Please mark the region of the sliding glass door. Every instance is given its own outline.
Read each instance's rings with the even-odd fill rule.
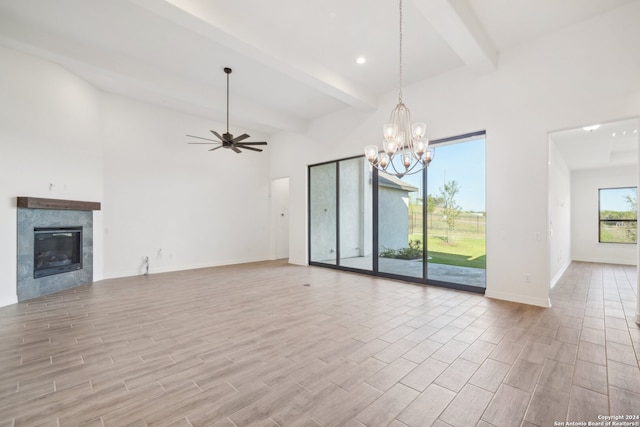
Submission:
[[[342,160],[338,162],[339,183],[338,187],[339,201],[339,265],[344,267],[367,270],[372,270],[372,189],[368,162],[362,157],[352,159]]]
[[[399,276],[406,276],[414,278],[424,278],[424,240],[423,217],[423,172],[401,178],[381,172],[378,175],[378,240],[379,272]]]
[[[309,261],[325,264],[336,265],[337,257],[337,199],[336,195],[337,171],[335,163],[327,163],[309,168],[309,239],[312,243],[309,247]]]
[[[372,195],[371,172],[366,161],[362,156],[313,166],[309,168],[309,258],[311,263],[339,266],[346,268],[371,271],[373,263],[372,248]]]
[[[427,256],[427,280],[433,282],[444,282],[485,289],[486,285],[486,242],[485,165],[485,138],[483,134],[441,143],[436,150],[437,158],[433,160],[428,170],[427,185]]]
[[[481,292],[486,288],[485,185],[485,132],[478,133],[435,142],[436,156],[427,170],[401,178],[374,170],[363,157],[353,158],[309,166],[309,264],[366,272],[370,274]]]

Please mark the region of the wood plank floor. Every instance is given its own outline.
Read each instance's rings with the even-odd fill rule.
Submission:
[[[556,421],[598,421],[598,415],[640,415],[640,330],[634,321],[636,299],[636,267],[573,263],[552,293],[553,309],[497,301],[474,294],[422,286],[311,267],[290,266],[278,261],[108,280],[0,309],[0,426],[394,426],[553,426]]]

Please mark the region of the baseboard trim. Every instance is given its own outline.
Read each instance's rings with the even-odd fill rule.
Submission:
[[[635,266],[638,264],[635,262],[623,262],[614,260],[604,259],[589,259],[575,258],[571,261],[580,262],[590,263],[605,264],[626,265],[630,265]]]
[[[563,266],[561,268],[558,272],[552,279],[550,285],[551,289],[552,287],[553,289],[562,276],[566,271],[572,262],[570,261]]]
[[[551,302],[549,298],[542,298],[525,296],[506,292],[497,292],[487,289],[484,296],[494,299],[502,300],[537,306],[547,308],[551,307]]]
[[[174,272],[207,268],[221,267],[223,266],[234,265],[258,262],[266,261],[270,258],[256,258],[254,259],[228,260],[218,263],[203,263],[169,267],[161,268],[157,268],[152,264],[150,265],[149,274],[167,273]],[[111,273],[103,275],[104,279],[111,279],[129,277],[145,274],[139,270],[136,271],[120,272]]]
[[[0,307],[3,307],[18,303],[17,295],[12,298],[11,297],[7,298],[1,298],[0,301]]]

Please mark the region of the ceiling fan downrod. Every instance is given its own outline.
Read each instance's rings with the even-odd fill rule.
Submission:
[[[187,135],[187,137],[195,138],[201,140],[210,141],[208,142],[191,142],[188,144],[216,144],[217,146],[208,151],[213,151],[222,148],[230,149],[237,153],[241,153],[241,149],[259,152],[264,150],[254,147],[255,146],[267,145],[267,142],[263,141],[257,142],[242,142],[251,136],[245,133],[235,138],[233,136],[229,131],[229,109],[230,89],[229,76],[232,72],[231,67],[224,67],[223,69],[227,77],[226,132],[221,135],[214,130],[210,130],[211,133],[217,137],[219,141],[193,135]]]
[[[231,140],[232,137],[229,132],[229,76],[232,72],[232,68],[226,67],[223,69],[227,76],[227,90],[226,94],[227,98],[226,113],[226,133],[225,138],[228,134],[229,135]]]

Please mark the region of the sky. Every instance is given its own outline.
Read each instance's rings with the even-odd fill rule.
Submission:
[[[428,169],[428,175],[427,194],[437,197],[440,193],[440,188],[444,187],[445,180],[449,182],[454,180],[458,182],[460,190],[454,199],[463,211],[485,212],[486,208],[485,195],[485,142],[484,137],[479,137],[480,139],[442,146],[436,148],[434,157]],[[401,179],[421,189],[421,173],[404,177]]]
[[[630,211],[631,208],[625,196],[629,195],[635,197],[637,193],[636,188],[616,188],[614,189],[602,189],[599,191],[600,205],[600,210],[608,210],[622,212]]]

